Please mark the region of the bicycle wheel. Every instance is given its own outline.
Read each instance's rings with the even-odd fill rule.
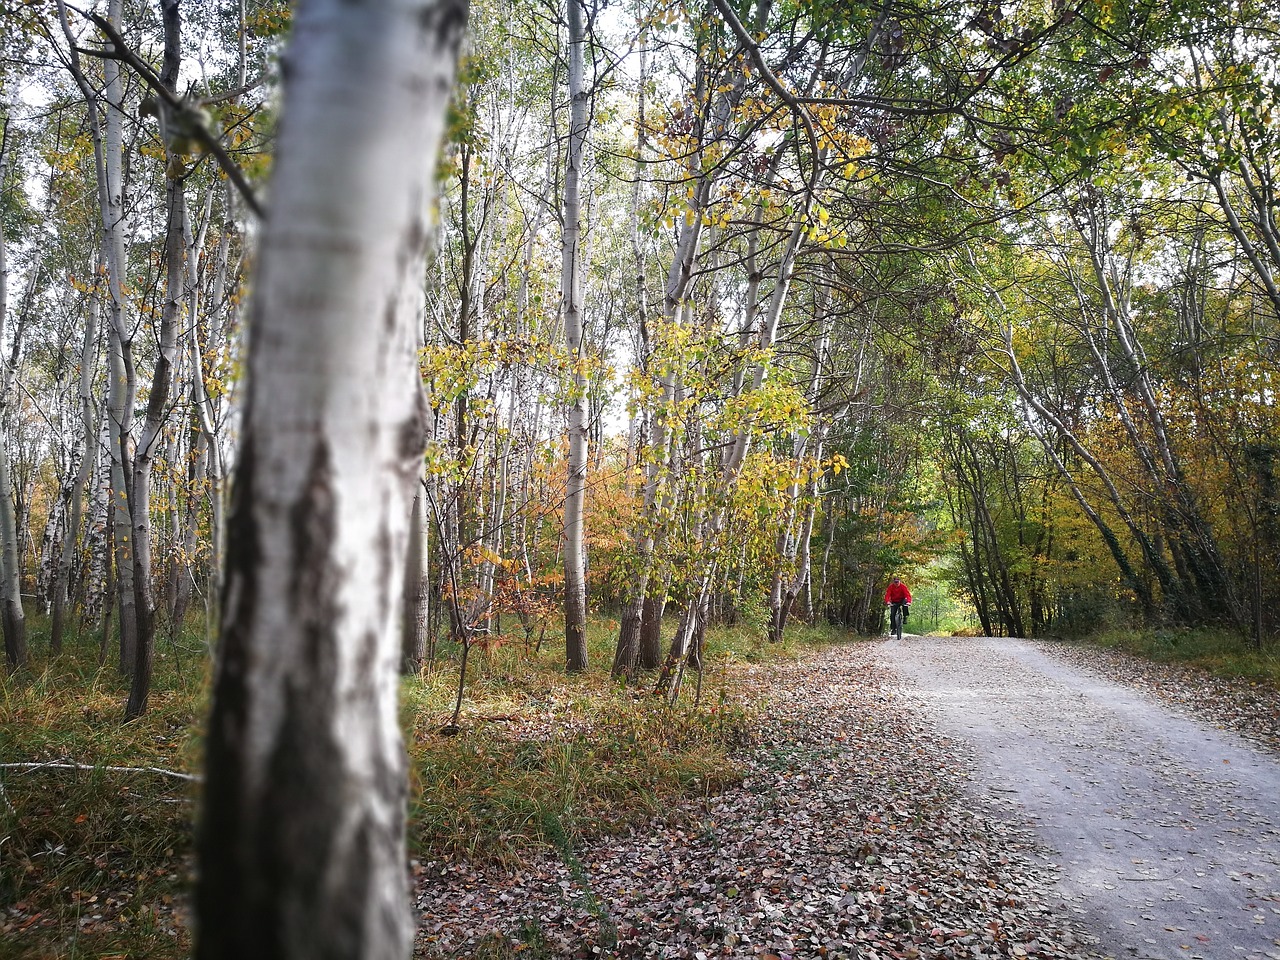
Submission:
[[[894,604],[891,609],[891,633],[895,636],[897,640],[901,641],[903,636],[903,612],[900,604]]]

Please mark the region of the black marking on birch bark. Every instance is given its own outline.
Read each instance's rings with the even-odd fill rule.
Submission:
[[[379,676],[379,637],[375,631],[369,630],[354,640],[354,675],[352,685],[352,699],[356,702],[365,705],[363,709],[374,710],[380,693]],[[378,565],[381,571],[384,567],[383,558],[379,549]],[[383,602],[385,595],[378,597],[379,604]],[[380,584],[386,581],[381,579]]]
[[[302,490],[288,512],[292,574],[286,599],[297,634],[293,660],[287,664],[282,688],[283,712],[270,752],[267,778],[255,831],[262,881],[253,908],[261,944],[254,947],[261,957],[331,958],[358,956],[367,912],[359,885],[368,874],[368,854],[348,831],[354,807],[366,803],[352,774],[337,725],[340,714],[367,707],[339,702],[341,676],[338,590],[342,577],[332,557],[337,521],[328,444],[318,440]]]
[[[414,411],[396,427],[396,451],[398,458],[416,478],[421,468],[421,462],[429,437],[429,426],[427,402],[419,390],[414,406]]]
[[[419,9],[417,14],[420,27],[423,31],[435,37],[440,44],[450,51],[454,48],[466,26],[469,10],[469,3],[465,0],[430,0]],[[451,76],[448,82],[452,82]]]
[[[340,579],[329,563],[329,554],[336,532],[336,508],[332,482],[332,471],[327,440],[318,438],[302,492],[288,512],[293,566],[289,587],[289,604],[303,625],[304,639],[318,604],[332,602],[333,592]]]
[[[384,520],[379,526],[375,542],[375,549],[378,564],[379,604],[384,607],[391,604],[394,598],[401,598],[401,591],[399,585],[400,577],[392,576],[398,561],[403,561],[407,538],[401,538],[397,547],[396,538],[392,537],[388,523]]]
[[[284,690],[284,712],[268,765],[268,777],[255,839],[259,848],[262,883],[254,904],[254,924],[262,941],[260,957],[357,957],[360,938],[361,899],[335,895],[335,877],[345,887],[347,871],[357,871],[364,852],[338,842],[344,816],[350,816],[349,806],[361,802],[352,785],[333,726],[336,703],[336,636],[329,633],[328,653],[303,659]]]
[[[262,555],[257,517],[254,512],[256,469],[254,434],[247,429],[236,477],[229,520],[226,560],[227,578],[223,599],[225,618],[219,647],[213,703],[206,743],[206,781],[197,844],[200,869],[196,894],[197,911],[201,924],[196,943],[196,958],[223,958],[247,953],[247,944],[253,940],[244,901],[249,892],[242,879],[255,871],[252,831],[252,798],[247,797],[243,773],[256,759],[247,755],[245,731],[249,721],[247,675],[251,652],[253,622],[257,616],[259,571]]]
[[[408,266],[417,264],[423,253],[427,236],[421,215],[415,215],[411,219],[406,232],[403,250],[407,255]],[[419,196],[415,196],[413,203],[413,209],[420,209],[422,205]]]
[[[388,333],[394,335],[403,325],[400,318],[405,311],[400,297],[400,287],[412,281],[410,275],[420,272],[423,251],[426,235],[421,215],[415,214],[410,217],[401,240],[396,249],[394,274],[397,281],[397,288],[389,297],[384,312],[384,324]],[[422,207],[420,192],[415,190],[409,202],[410,209],[416,210]]]

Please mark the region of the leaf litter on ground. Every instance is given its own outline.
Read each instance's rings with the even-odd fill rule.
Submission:
[[[908,688],[874,662],[871,647],[860,643],[809,655],[795,662],[747,667],[743,682],[769,692],[755,743],[741,756],[745,779],[721,793],[683,801],[639,829],[586,841],[568,858],[551,851],[534,854],[519,868],[461,860],[423,863],[416,872],[420,957],[535,955],[565,957],[811,958],[857,957],[869,960],[980,957],[1076,958],[1097,956],[1093,940],[1073,926],[1050,890],[1056,875],[1028,830],[997,805],[968,790],[974,770],[961,745],[936,733],[911,702]]]
[[[502,956],[486,947],[505,945],[505,955],[749,957],[1043,957],[1091,955],[1089,940],[1061,923],[1046,889],[1054,877],[1029,835],[1008,822],[1006,811],[976,806],[964,789],[972,771],[960,747],[931,732],[896,679],[872,667],[869,647],[853,644],[789,664],[746,667],[745,683],[773,689],[757,743],[740,758],[746,775],[740,787],[680,804],[641,830],[589,842],[569,866],[552,850],[533,856],[517,870],[462,859],[414,864],[420,957]],[[1233,730],[1280,753],[1280,693],[1267,684],[1217,677],[1200,668],[1152,662],[1124,652],[1053,642],[1041,646],[1075,665],[1159,697],[1196,717]],[[118,930],[135,896],[128,879],[113,872],[110,881],[70,893],[80,933]],[[24,898],[0,907],[0,944],[25,940],[40,955],[38,928],[56,937],[60,919]],[[177,892],[145,905],[178,942],[186,938],[188,898]],[[512,724],[512,736],[553,736],[545,711]],[[189,866],[182,857],[162,858],[155,868],[182,874]]]

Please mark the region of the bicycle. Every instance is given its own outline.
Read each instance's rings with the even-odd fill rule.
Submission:
[[[903,637],[903,628],[906,617],[906,612],[907,604],[904,602],[895,602],[890,604],[890,628],[889,632],[890,636],[894,636],[900,642]]]

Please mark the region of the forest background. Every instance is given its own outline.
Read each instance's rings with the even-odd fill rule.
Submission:
[[[505,646],[636,681],[650,676],[673,705],[689,669],[701,668],[708,625],[738,625],[778,643],[792,619],[879,630],[885,577],[905,574],[921,598],[913,623],[966,614],[983,635],[1076,635],[1108,624],[1217,629],[1264,649],[1276,632],[1280,574],[1277,393],[1277,11],[1267,3],[976,2],[534,3],[474,3],[436,177],[439,196],[416,316],[426,445],[403,587],[402,669],[409,675]],[[0,593],[7,664],[21,674],[69,654],[106,663],[128,681],[127,718],[146,715],[156,671],[205,677],[218,629],[229,494],[239,461],[247,305],[278,120],[281,54],[292,16],[283,2],[105,2],[86,12],[53,1],[4,4],[0,172]]]

